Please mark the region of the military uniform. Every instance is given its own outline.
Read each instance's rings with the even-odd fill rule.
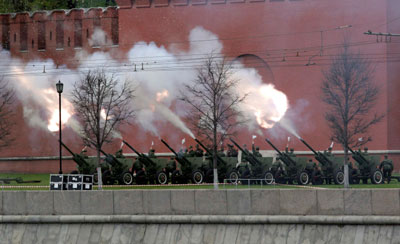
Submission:
[[[195,156],[198,157],[202,157],[204,153],[202,149],[200,149],[198,144],[196,144]]]
[[[386,179],[389,184],[391,180],[391,176],[393,169],[394,169],[392,160],[388,159],[386,155],[385,158],[381,163],[379,167],[380,170],[382,171],[384,179]]]
[[[122,152],[122,149],[119,150],[115,153],[115,157],[118,158],[125,158],[125,157]]]
[[[195,151],[194,151],[192,146],[190,146],[189,149],[188,153],[188,157],[195,157],[195,153],[196,155]]]
[[[252,145],[252,152],[255,157],[262,157],[261,153],[259,151],[259,147],[255,147],[254,142]]]
[[[151,158],[156,158],[155,154],[155,150],[154,149],[150,149],[148,153],[148,157]]]
[[[238,151],[233,148],[233,145],[229,144],[228,143],[228,147],[227,156],[230,157],[237,157],[238,155]]]

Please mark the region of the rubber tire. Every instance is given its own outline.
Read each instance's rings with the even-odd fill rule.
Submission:
[[[191,179],[193,184],[202,184],[204,181],[204,173],[199,170],[195,170],[192,174],[192,179]]]
[[[275,183],[275,180],[274,176],[271,171],[268,171],[264,173],[263,178],[263,183],[265,183],[267,185],[271,185]]]
[[[227,182],[232,184],[236,184],[238,183],[238,179],[240,178],[238,171],[234,170],[232,170],[228,172],[227,177],[228,181]]]
[[[157,184],[159,184],[163,185],[168,184],[168,175],[163,171],[161,171],[157,173],[156,178]]]
[[[371,173],[371,182],[374,184],[381,184],[383,180],[383,175],[381,171],[382,170],[377,169],[375,170]]]
[[[322,185],[324,181],[322,178],[322,176],[321,171],[317,170],[314,170],[311,175],[311,181],[312,185]]]
[[[128,171],[127,171],[123,173],[121,177],[120,182],[125,185],[131,185],[133,182],[133,175]]]
[[[343,185],[345,180],[344,172],[341,170],[337,170],[334,174],[334,183],[337,185]]]
[[[300,185],[306,185],[310,183],[310,178],[307,172],[305,171],[301,171],[297,176],[297,183]]]

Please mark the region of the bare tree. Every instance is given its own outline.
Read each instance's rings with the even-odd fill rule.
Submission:
[[[13,109],[9,107],[13,104],[15,96],[14,90],[10,88],[8,82],[4,78],[0,78],[0,148],[6,147],[10,145],[10,143],[15,139],[11,135],[11,130],[14,124],[11,118],[14,116]]]
[[[211,55],[202,66],[198,69],[196,79],[190,84],[185,86],[181,93],[181,100],[188,104],[191,109],[187,114],[190,122],[197,135],[199,135],[206,139],[212,146],[213,158],[213,176],[214,188],[218,189],[217,155],[218,146],[225,138],[235,134],[237,126],[244,122],[239,106],[245,99],[247,95],[241,96],[236,93],[235,89],[238,81],[233,78],[233,70],[231,66],[227,64],[225,59],[219,60]]]
[[[116,132],[115,131],[121,123],[125,122],[129,119],[134,116],[134,112],[130,105],[131,101],[134,97],[133,94],[134,90],[129,85],[126,81],[120,84],[114,75],[107,75],[104,70],[88,71],[83,79],[75,83],[72,93],[74,107],[79,118],[83,124],[82,134],[82,138],[86,145],[94,146],[97,151],[98,164],[100,164],[100,150],[104,143],[110,143]],[[101,188],[101,170],[100,165],[97,169],[99,184]]]
[[[325,118],[332,132],[332,139],[342,145],[344,150],[345,162],[344,170],[345,178],[345,188],[349,187],[349,176],[347,160],[349,147],[356,147],[364,144],[371,140],[371,137],[367,135],[369,128],[380,121],[385,116],[372,111],[378,98],[380,89],[373,81],[373,77],[374,69],[369,62],[358,54],[351,53],[345,44],[343,52],[332,60],[332,63],[329,69],[323,72],[324,78],[322,86],[323,101],[328,105],[328,109],[325,114]],[[366,140],[356,140],[360,137],[366,137]]]

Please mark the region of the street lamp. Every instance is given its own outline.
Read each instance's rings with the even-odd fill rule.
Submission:
[[[60,165],[59,174],[62,174],[62,147],[61,142],[62,144],[62,139],[61,116],[61,94],[63,91],[63,83],[60,82],[60,79],[59,81],[56,85],[57,92],[59,93],[59,149],[60,161]]]

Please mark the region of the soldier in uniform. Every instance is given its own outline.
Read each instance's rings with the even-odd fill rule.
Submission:
[[[151,158],[156,158],[155,153],[155,149],[150,149],[148,153],[148,157]]]
[[[189,146],[188,157],[195,157],[195,151],[194,151],[192,146]]]
[[[294,152],[294,148],[290,148],[289,156],[291,157],[295,157],[296,156]]]
[[[252,145],[252,152],[255,157],[262,157],[261,153],[259,151],[259,147],[255,147],[254,142]]]
[[[309,160],[306,165],[305,169],[310,176],[311,174],[315,168],[316,170],[317,168],[317,164],[315,162],[314,163],[312,159],[309,159]]]
[[[84,147],[80,153],[81,156],[86,159],[88,158],[87,151],[86,147]]]
[[[115,157],[118,158],[125,158],[125,155],[124,157],[122,149],[120,149],[115,153]]]
[[[332,156],[332,147],[329,147],[327,152],[326,155],[328,156]]]
[[[223,157],[227,156],[225,154],[224,146],[222,145],[221,145],[220,150],[218,152],[218,156]]]
[[[234,149],[234,148],[232,144],[228,144],[228,148],[227,155],[229,157],[237,157],[238,155],[238,151]]]
[[[202,157],[204,153],[202,149],[201,150],[199,144],[195,144],[197,145],[194,147],[196,147],[195,154],[196,157]]]
[[[386,155],[385,154],[384,159],[379,166],[379,168],[382,172],[383,173],[384,181],[386,178],[388,184],[391,180],[391,176],[393,169],[394,169],[392,160],[388,159],[388,156]]]

